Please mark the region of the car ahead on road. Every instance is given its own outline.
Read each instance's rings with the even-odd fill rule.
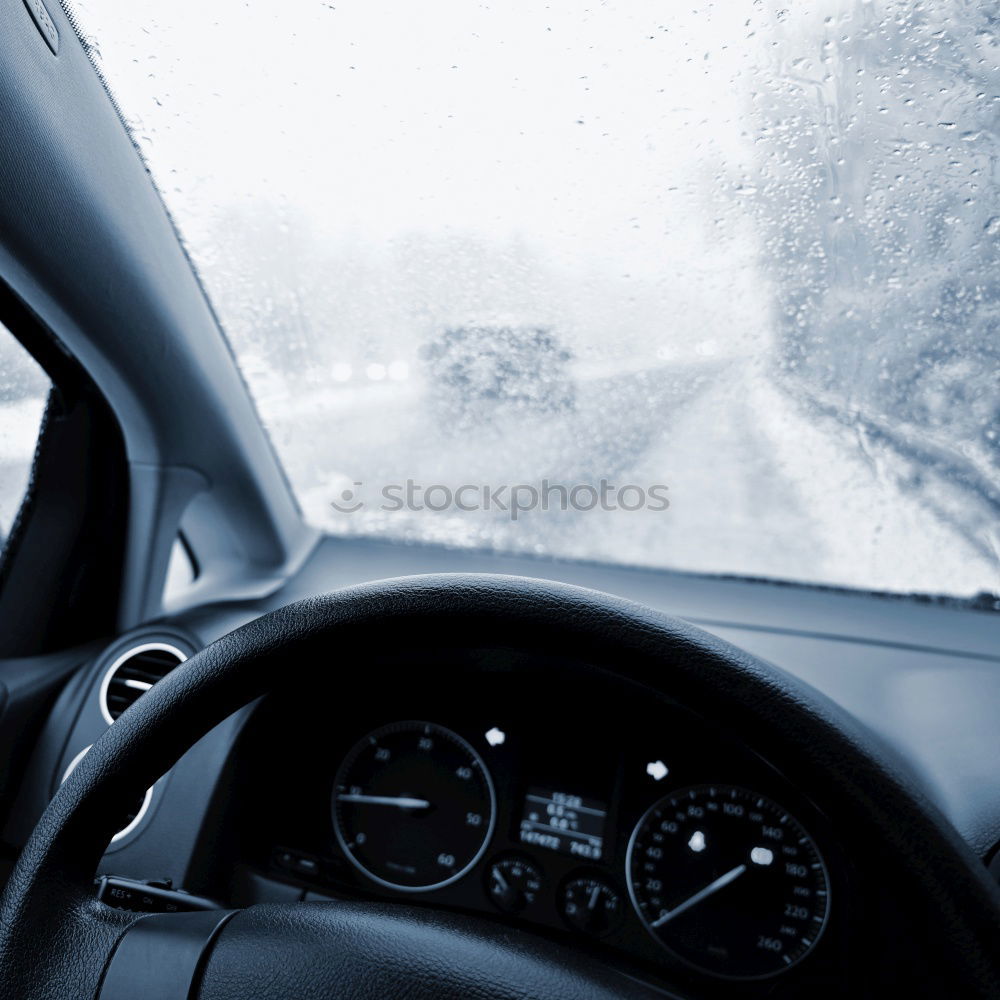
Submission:
[[[0,15],[0,520],[10,527],[0,562],[0,997],[13,1000],[462,999],[878,1000],[893,996],[995,1000],[1000,994],[1000,599],[995,476],[981,453],[997,411],[994,352],[962,331],[991,328],[998,255],[995,11],[960,0],[671,5],[502,4],[258,4],[93,0],[79,10],[47,0],[6,0]],[[449,316],[555,317],[549,326],[490,323],[449,326]],[[424,377],[409,378],[417,343],[433,328]],[[345,360],[372,358],[362,380]]]
[[[442,421],[483,420],[498,410],[511,409],[532,412],[557,412],[572,409],[575,398],[575,388],[570,369],[573,353],[562,345],[551,329],[536,325],[497,324],[467,324],[447,327],[435,338],[421,347],[420,354],[430,386],[431,402]]]

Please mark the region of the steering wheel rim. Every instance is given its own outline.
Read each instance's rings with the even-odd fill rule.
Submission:
[[[93,878],[122,808],[170,768],[190,746],[230,714],[288,680],[328,664],[330,649],[373,648],[388,634],[405,630],[408,643],[429,642],[445,629],[455,642],[549,651],[588,662],[614,663],[622,676],[675,698],[705,715],[758,737],[757,743],[780,745],[824,779],[823,786],[839,794],[841,808],[883,845],[884,856],[918,879],[930,916],[944,931],[937,937],[942,965],[969,996],[993,996],[1000,977],[1000,893],[977,857],[910,778],[905,767],[859,722],[804,682],[695,627],[623,599],[567,585],[513,577],[457,574],[390,579],[303,600],[263,616],[217,641],[172,672],[110,726],[56,794],[19,857],[0,903],[0,995],[46,1000],[96,996],[109,954],[139,915],[111,909],[93,899]]]

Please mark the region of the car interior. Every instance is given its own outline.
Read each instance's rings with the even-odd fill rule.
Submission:
[[[0,25],[0,996],[21,1000],[384,998],[1000,998],[1000,524],[997,184],[987,136],[1000,96],[995,16],[976,4],[821,0],[807,12],[754,3],[744,11],[636,12],[625,6],[399,11],[331,4],[184,6],[184,17],[137,4],[2,0]],[[387,237],[386,267],[354,230],[317,280],[290,248],[297,220],[268,230],[281,169],[319,171],[335,193],[314,210],[370,218],[374,242],[398,201],[460,202],[466,191],[441,164],[478,168],[457,137],[436,148],[437,106],[407,97],[401,51],[449,82],[426,99],[492,123],[463,125],[497,177],[514,171],[530,244],[533,177],[588,205],[591,146],[579,145],[558,170],[504,143],[546,124],[531,72],[599,85],[615,57],[646,66],[620,39],[671,37],[683,94],[669,98],[699,121],[696,82],[713,70],[715,16],[745,45],[789,45],[813,31],[817,88],[880,85],[865,113],[944,121],[932,70],[965,55],[984,81],[952,88],[946,152],[914,136],[890,154],[844,127],[842,148],[814,176],[831,185],[838,156],[907,172],[918,154],[928,175],[974,155],[976,193],[962,186],[919,261],[913,221],[898,253],[832,226],[830,294],[799,290],[778,348],[788,403],[763,378],[763,349],[740,353],[763,280],[745,279],[740,235],[705,237],[734,270],[661,293],[677,305],[595,304],[614,286],[582,263],[576,320],[542,308],[546,253],[578,261],[572,232],[507,264],[473,238]],[[773,184],[788,270],[822,267],[795,234],[822,212],[769,160],[759,186],[719,179],[739,157],[705,144],[695,127],[675,162],[730,190],[737,211]],[[358,84],[393,129],[432,116],[382,175],[359,130],[322,125],[386,37],[382,78]],[[933,340],[851,333],[847,283],[891,257],[900,275],[863,300],[896,330],[917,289],[940,296]],[[536,37],[509,122],[463,67],[526,51]],[[301,63],[330,83],[318,108],[289,90],[289,132],[273,129],[265,96]],[[594,100],[551,143],[626,143],[611,106]],[[197,137],[201,110],[245,92],[223,159]],[[246,168],[268,181],[211,229],[197,221]],[[851,196],[890,215],[892,184],[858,169]],[[640,355],[652,313],[676,323],[675,354]],[[861,507],[856,478],[839,473],[832,439],[867,470],[877,502]],[[617,282],[649,249],[610,236],[608,272]],[[871,52],[894,31],[913,75],[896,78]],[[784,109],[777,142],[815,154],[799,114]],[[484,173],[468,183],[492,220],[507,196]],[[671,142],[642,126],[635,147],[672,164]],[[132,54],[193,44],[171,72]],[[775,497],[802,467],[794,496],[818,512],[800,520]],[[813,99],[808,66],[785,62],[795,99]],[[701,268],[702,239],[682,227],[676,242]],[[630,479],[615,514],[601,509],[609,482]],[[132,109],[142,86],[161,89],[142,123]],[[482,23],[503,17],[494,47],[479,49]],[[191,106],[155,130],[155,105]],[[736,219],[691,195],[692,214]],[[446,311],[436,305],[448,280],[463,286]],[[591,31],[562,65],[578,22]],[[738,88],[703,78],[717,102]],[[647,239],[629,214],[620,239]],[[900,89],[920,77],[916,111]],[[221,70],[240,48],[242,75]]]

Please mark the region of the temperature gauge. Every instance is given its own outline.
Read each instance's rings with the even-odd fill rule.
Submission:
[[[509,914],[518,914],[534,902],[541,888],[543,876],[537,867],[525,858],[517,855],[509,855],[498,858],[490,867],[487,880],[487,890],[494,904],[503,912]]]

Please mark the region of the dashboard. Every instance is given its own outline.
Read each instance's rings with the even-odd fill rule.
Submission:
[[[751,733],[696,714],[683,704],[626,681],[608,664],[562,661],[493,649],[407,650],[404,637],[386,636],[385,650],[331,649],[324,680],[278,692],[236,713],[199,742],[132,807],[99,870],[104,874],[182,888],[226,906],[292,901],[369,900],[469,916],[594,955],[673,996],[768,997],[875,995],[900,981],[927,982],[921,945],[936,922],[907,884],[891,877],[888,849],[850,828],[820,776]],[[845,706],[895,749],[984,862],[998,858],[995,698],[1000,680],[991,653],[993,616],[737,583],[682,580],[667,596],[650,589],[664,577],[574,580],[614,588],[644,602],[713,615],[712,631],[804,678]],[[63,682],[32,747],[8,772],[19,784],[2,832],[6,858],[22,845],[73,763],[106,730],[115,699],[137,697],[157,673],[297,592],[268,599],[195,610],[44,661]],[[323,592],[357,569],[340,561],[320,560],[296,583],[300,593]],[[952,620],[967,652],[929,645],[930,626]],[[847,626],[887,630],[896,616],[900,630],[868,641],[848,637]],[[777,622],[814,622],[822,610],[826,635],[779,628]],[[387,575],[410,568],[396,562],[367,568]],[[394,684],[380,683],[380,669],[392,660]],[[123,656],[143,647],[142,662]],[[765,625],[731,624],[752,618]]]
[[[242,733],[235,779],[234,812],[223,825],[241,834],[222,848],[245,880],[232,893],[275,882],[307,899],[368,898],[455,910],[533,930],[635,965],[638,974],[668,982],[726,986],[742,995],[793,995],[808,987],[816,996],[843,978],[854,953],[849,937],[862,910],[851,866],[827,818],[799,787],[751,749],[692,713],[581,664],[540,664],[493,650],[456,658],[449,679],[428,691],[414,662],[411,682],[390,694],[357,688],[269,698]]]

